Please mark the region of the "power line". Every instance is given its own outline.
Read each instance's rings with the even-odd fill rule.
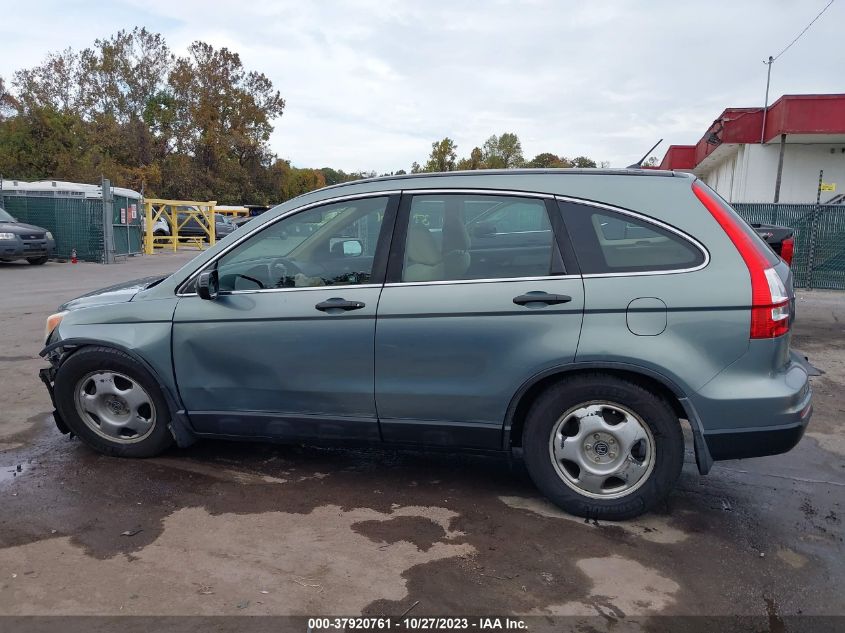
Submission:
[[[782,51],[772,58],[769,59],[766,63],[770,64],[776,60],[798,41],[815,22],[826,12],[829,7],[833,4],[834,0],[830,0],[828,3],[815,17]]]
[[[829,0],[828,4],[823,8],[789,44],[774,57],[769,56],[768,60],[762,62],[767,65],[767,76],[765,98],[765,102],[763,112],[760,139],[762,145],[765,141],[765,132],[768,108],[768,103],[771,75],[771,71],[773,63],[796,43],[818,19],[826,12],[829,7],[833,4],[834,0]]]

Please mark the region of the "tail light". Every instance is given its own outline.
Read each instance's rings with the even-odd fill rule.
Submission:
[[[794,238],[790,237],[782,240],[781,250],[780,254],[782,258],[790,267],[794,256]]]
[[[696,181],[693,185],[693,192],[716,220],[731,240],[747,266],[751,279],[752,297],[750,339],[764,339],[777,337],[787,333],[790,327],[789,297],[784,284],[768,259],[765,246],[743,226],[741,219],[727,207],[707,188]]]

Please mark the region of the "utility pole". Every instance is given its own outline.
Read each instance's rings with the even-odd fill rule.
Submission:
[[[780,134],[780,145],[775,187],[774,199],[773,203],[779,203],[779,199],[782,180],[784,158],[787,134]]]
[[[761,145],[764,141],[766,119],[768,104],[769,88],[770,84],[771,68],[774,61],[775,61],[792,47],[807,31],[829,8],[833,4],[834,0],[830,0],[825,6],[807,25],[792,41],[775,56],[769,56],[768,60],[762,63],[768,65],[765,103],[763,114],[763,118],[761,134]]]
[[[770,85],[771,71],[774,60],[773,56],[769,56],[768,61],[764,62],[767,66],[767,78],[765,96],[765,102],[763,111],[761,133],[760,141],[761,145],[765,142],[765,131],[767,116],[768,102]]]

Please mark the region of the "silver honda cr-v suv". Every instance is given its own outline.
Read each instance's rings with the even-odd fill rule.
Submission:
[[[659,171],[513,170],[404,176],[360,181],[311,192],[263,214],[170,276],[113,287],[70,302],[49,318],[44,356],[52,363],[40,373],[55,400],[57,425],[110,456],[146,457],[202,437],[483,449],[520,452],[536,485],[561,508],[582,516],[615,519],[636,516],[667,495],[679,476],[684,456],[683,420],[688,421],[699,471],[706,474],[714,461],[786,452],[799,441],[812,411],[806,366],[789,350],[794,301],[789,267],[710,188],[690,175]]]

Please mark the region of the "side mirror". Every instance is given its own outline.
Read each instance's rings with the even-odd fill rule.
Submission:
[[[356,257],[362,255],[363,251],[363,247],[361,241],[356,239],[350,239],[343,241],[343,256]]]
[[[218,275],[216,270],[205,271],[200,274],[197,281],[197,293],[199,297],[205,300],[213,300],[217,298],[219,290]]]
[[[473,226],[471,232],[473,237],[479,238],[492,237],[496,235],[497,231],[495,225],[489,222],[480,222]]]

